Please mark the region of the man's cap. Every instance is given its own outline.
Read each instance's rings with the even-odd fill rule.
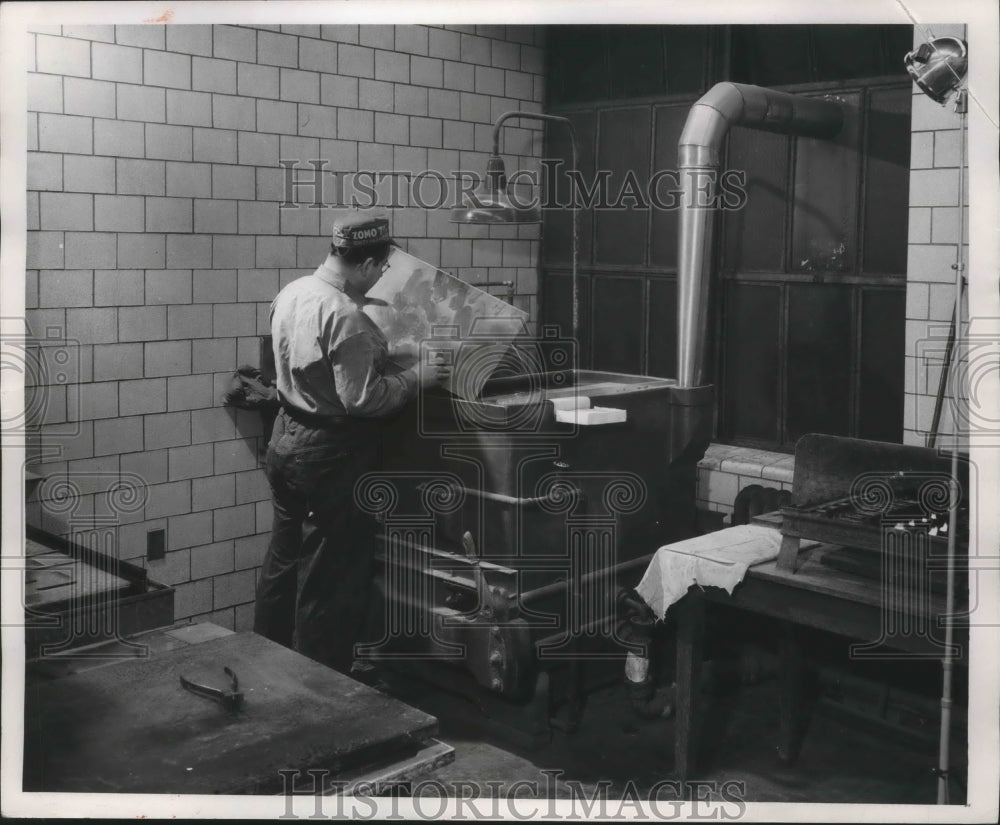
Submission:
[[[391,241],[389,223],[386,218],[362,213],[341,216],[333,222],[332,235],[334,246],[348,249],[383,243]]]

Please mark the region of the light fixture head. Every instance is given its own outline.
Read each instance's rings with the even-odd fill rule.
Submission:
[[[535,204],[524,206],[511,201],[508,193],[504,162],[498,155],[491,155],[488,161],[484,192],[480,194],[471,193],[463,198],[462,206],[452,209],[450,222],[454,223],[469,224],[535,224],[541,222],[541,210]]]
[[[904,57],[904,64],[908,73],[921,90],[937,103],[944,105],[952,94],[957,90],[967,74],[967,43],[955,37],[945,36],[923,43]]]

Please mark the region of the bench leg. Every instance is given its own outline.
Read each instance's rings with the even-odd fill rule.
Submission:
[[[699,709],[699,687],[703,640],[705,603],[695,592],[690,592],[676,606],[678,620],[676,658],[676,677],[677,681],[675,731],[675,771],[681,781],[690,779],[697,768],[700,724]]]

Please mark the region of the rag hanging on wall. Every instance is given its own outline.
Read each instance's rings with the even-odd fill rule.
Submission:
[[[964,272],[965,193],[967,93],[964,83],[967,71],[967,43],[954,37],[942,37],[929,40],[905,56],[904,65],[917,86],[933,100],[943,106],[952,100],[960,121],[960,154],[958,196],[958,237],[956,247],[956,261],[953,265],[955,297],[951,324],[931,428],[927,440],[927,446],[934,446],[937,438],[945,390],[954,357],[955,342],[961,327]],[[949,754],[952,700],[954,585],[958,500],[950,502],[950,516],[947,558],[947,585],[941,707],[941,725],[939,750],[937,804],[947,804],[949,800]],[[951,475],[954,480],[958,475],[958,414],[954,418]],[[961,404],[962,390],[959,369],[954,371],[953,404]],[[950,484],[952,497],[959,495],[955,484]]]

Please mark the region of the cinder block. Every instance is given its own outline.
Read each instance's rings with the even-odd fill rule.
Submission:
[[[130,195],[163,195],[165,190],[165,164],[161,161],[126,159],[117,159],[117,186],[119,194]]]
[[[196,92],[170,89],[166,91],[167,101],[167,120],[170,124],[200,126],[213,126],[213,98],[218,96],[203,92]]]
[[[270,533],[272,528],[273,520],[273,505],[269,502],[259,502],[255,505],[256,533]]]
[[[236,148],[237,144],[236,132],[227,130],[200,128],[195,127],[193,131],[193,160],[200,162],[227,163],[235,163],[237,158]]]
[[[257,63],[276,66],[293,67],[298,66],[298,38],[294,36],[260,30],[257,34]]]
[[[88,158],[88,156],[64,156],[60,154],[50,153],[28,152],[27,157],[27,189],[32,190],[43,190],[60,191],[64,190],[63,181],[64,158]]]
[[[461,96],[457,91],[437,89],[431,89],[428,93],[428,114],[433,117],[456,120],[461,119]]]
[[[123,381],[120,397],[121,407],[119,412],[123,415],[127,414],[125,392],[124,387],[128,385],[126,379],[140,379],[143,375],[143,356],[142,345],[137,343],[127,344],[102,344],[93,346],[93,376],[96,381],[113,380]],[[138,397],[137,392],[128,397],[132,400]],[[158,410],[131,410],[137,412],[160,411]]]
[[[133,473],[141,476],[147,484],[162,483],[166,481],[167,475],[167,454],[165,450],[127,454],[120,457],[121,471]]]
[[[522,267],[517,269],[516,280],[516,289],[519,294],[530,295],[537,295],[539,291],[538,280],[538,272],[536,268],[532,267]]]
[[[540,105],[545,99],[545,75],[534,75],[534,88],[533,101]]]
[[[953,283],[954,274],[951,269],[955,254],[954,247],[947,245],[936,245],[910,244],[908,248],[907,275],[907,282],[926,282]]]
[[[215,236],[213,240],[212,255],[212,264],[214,268],[225,269],[252,268],[255,264],[255,241],[254,237],[230,236]]]
[[[956,129],[947,131],[938,131],[933,133],[934,141],[933,166],[937,168],[948,167],[958,167],[961,161],[961,155],[960,132]]]
[[[957,117],[951,107],[947,107],[939,105],[926,95],[915,93],[912,99],[911,118],[911,131],[930,131],[955,129],[957,124]]]
[[[384,112],[392,112],[394,108],[394,85],[388,82],[373,80],[363,79],[358,81],[360,99],[365,102],[365,108],[372,110]]]
[[[325,40],[329,40],[341,43],[350,43],[357,44],[359,41],[359,25],[321,25],[321,38]]]
[[[374,57],[375,71],[374,76],[376,80],[394,82],[406,84],[410,83],[410,60],[406,54],[379,49],[375,51]]]
[[[938,284],[929,284],[928,319],[939,322],[949,322],[953,311],[954,303],[954,285],[950,283]]]
[[[278,148],[278,136],[267,134],[258,134],[251,132],[239,132],[238,137],[238,163],[245,166],[276,166],[279,157]]]
[[[126,232],[142,232],[144,228],[144,211],[143,198],[138,196],[126,196],[122,195],[110,196],[96,195],[95,202],[94,226],[97,231]],[[118,251],[120,256],[124,248],[142,242],[144,238],[134,238],[125,243],[123,238],[118,238]],[[118,260],[118,265],[127,265]],[[133,248],[132,252],[138,252]]]
[[[412,117],[410,121],[410,142],[414,145],[438,148],[442,148],[442,124],[440,120],[428,118]]]
[[[297,238],[297,249],[296,253],[297,265],[301,269],[291,270],[281,270],[282,279],[280,283],[282,287],[292,280],[303,275],[311,273],[325,258],[329,251],[329,241],[324,235],[312,238],[304,237]],[[265,331],[261,332],[261,323],[260,316],[258,316],[258,334],[267,334],[269,330],[269,321],[265,311],[263,321]]]
[[[958,240],[959,222],[958,206],[953,207],[938,207],[932,209],[932,217],[931,242],[938,244],[956,244]],[[968,235],[969,219],[968,208],[965,207],[964,243],[968,243]]]
[[[475,89],[475,74],[470,65],[464,63],[447,60],[444,63],[444,69],[443,84],[445,88],[466,92],[473,92]]]
[[[255,30],[232,26],[226,26],[218,25],[213,27],[213,51],[214,57],[256,63],[257,35]]]
[[[233,94],[237,93],[237,63],[230,60],[214,59],[210,57],[196,57],[192,57],[192,89],[197,91]]]
[[[520,49],[521,64],[520,69],[521,71],[537,75],[542,75],[545,71],[545,67],[544,50],[534,46],[523,44]]]
[[[504,71],[485,66],[475,66],[475,90],[477,94],[496,95],[501,96],[505,94],[504,77]]]
[[[93,118],[70,115],[62,115],[42,112],[38,116],[38,149],[45,151],[81,154],[93,154]]]
[[[115,29],[117,43],[161,50],[165,48],[165,26],[159,25],[117,25]]]
[[[192,500],[193,510],[198,511],[212,510],[223,507],[229,507],[234,505],[235,495],[234,474],[224,475],[225,476],[216,475],[206,478],[192,480]]]
[[[301,71],[296,69],[282,68],[280,72],[280,96],[281,100],[308,103],[320,103],[320,74],[314,71]]]
[[[192,160],[192,127],[154,124],[147,123],[146,128],[146,157],[153,158],[187,161]]]
[[[199,199],[194,202],[194,227],[196,232],[203,233],[235,233],[237,229],[237,201]]]
[[[193,271],[193,299],[195,303],[235,302],[237,293],[237,272],[233,269],[201,269]],[[253,255],[251,243],[251,257]]]
[[[529,74],[517,71],[513,71],[507,70],[504,76],[504,88],[506,96],[519,100],[531,101],[533,93],[533,76]]]
[[[395,113],[419,116],[426,116],[428,112],[428,87],[423,87],[397,84],[394,91]]]
[[[213,257],[212,250],[213,236],[207,235],[194,235],[172,234],[167,236],[166,242],[167,250],[167,267],[173,269],[198,269],[212,266]]]
[[[33,112],[26,112],[27,134],[27,151],[38,151],[39,147],[38,126],[38,114]]]
[[[191,553],[192,579],[202,579],[234,572],[234,548],[232,539],[211,544],[192,548]],[[204,541],[204,536],[212,536],[212,530],[211,525],[208,531],[202,534],[200,541]]]
[[[192,297],[192,270],[178,269],[166,269],[162,270],[150,270],[145,273],[145,305],[174,304],[184,304],[191,303]]]
[[[238,302],[272,301],[277,294],[279,286],[279,274],[277,269],[249,269],[238,272]]]
[[[207,537],[211,536],[212,525],[211,512],[194,512],[188,514],[170,517],[168,521],[167,532],[167,551],[177,550],[196,546],[205,542]],[[192,490],[192,500],[194,495]]]
[[[214,198],[221,199],[233,199],[252,200],[254,196],[254,172],[253,168],[225,165],[213,165],[212,172],[212,193]]]
[[[162,518],[191,512],[190,481],[187,480],[149,486],[145,512],[146,518]],[[175,554],[188,554],[186,550],[166,554],[167,561]],[[147,567],[152,577],[154,563],[147,560]],[[151,417],[146,417],[147,426]]]
[[[496,68],[515,70],[520,70],[521,66],[520,49],[520,45],[515,42],[496,40],[491,41],[491,65]]]
[[[67,399],[68,403],[67,410],[68,418],[74,421],[117,418],[118,414],[118,382],[114,381],[101,382],[78,385],[78,392],[69,394]]]
[[[253,601],[255,590],[254,570],[246,570],[218,576],[212,579],[213,585],[213,605],[215,610]]]
[[[338,74],[360,77],[374,78],[374,55],[375,49],[342,43],[338,47]]]
[[[297,137],[282,135],[279,142],[279,150],[280,158],[286,161],[293,160],[298,164],[312,171],[311,160],[317,157],[319,150],[319,141],[313,137]]]
[[[63,77],[59,75],[40,74],[29,72],[27,79],[27,110],[33,112],[40,112],[63,113]]]
[[[377,197],[388,202],[394,199],[393,190],[393,183],[387,176],[380,179],[374,176],[381,172],[388,173],[392,171],[391,167],[393,158],[393,145],[384,143],[361,143],[358,148],[358,169],[364,171],[366,177],[349,182],[345,182],[344,189],[347,196],[358,195],[359,200],[367,199],[373,197],[362,189],[362,185],[372,184],[377,192]]]
[[[113,343],[117,341],[116,308],[71,308],[66,310],[66,337],[71,340],[75,340],[82,344],[94,344]]]
[[[236,369],[236,341],[232,338],[223,338],[219,337],[210,339],[197,339],[192,342],[192,373],[202,373],[232,371]]]
[[[443,85],[444,80],[443,71],[443,63],[442,59],[413,56],[410,62],[410,83],[417,85],[439,88]]]
[[[272,66],[262,66],[240,62],[237,66],[237,90],[238,94],[250,97],[263,98],[277,98],[279,94],[279,68]]]
[[[255,267],[264,268],[288,268],[296,265],[296,239],[292,237],[270,236],[256,237]],[[252,332],[239,334],[255,334]]]
[[[463,268],[472,266],[472,241],[463,239],[447,239],[441,241],[441,266],[447,268]],[[437,211],[444,213],[445,209]],[[432,216],[438,213],[432,212]]]
[[[89,232],[67,232],[65,238],[67,259],[75,265],[92,269],[115,267],[117,258],[117,239],[114,234]]]
[[[911,142],[910,169],[927,168],[932,168],[934,164],[934,132],[913,132],[911,135]]]
[[[490,99],[488,96],[477,94],[460,93],[460,108],[461,120],[468,122],[492,123]]]
[[[256,469],[249,471],[236,473],[236,498],[237,504],[243,504],[271,500],[271,491],[263,469]]]
[[[145,449],[149,450],[188,445],[191,441],[191,412],[177,412],[146,415],[144,421],[144,433]]]
[[[234,473],[256,469],[258,464],[256,446],[252,439],[237,438],[231,441],[214,442],[215,458],[215,472],[219,474]]]
[[[490,65],[491,59],[491,47],[490,40],[486,38],[464,33],[460,35],[461,62],[477,64],[486,66]]]
[[[162,584],[177,586],[183,586],[190,581],[190,549],[184,549],[166,553],[162,560],[146,561],[146,568],[151,579]],[[168,485],[158,485],[150,490],[156,490],[159,497],[169,495],[166,491],[161,493],[159,489]],[[162,506],[158,503],[154,503],[151,509],[155,512],[159,511]],[[168,509],[177,505],[177,501],[166,501]],[[147,508],[147,518],[154,518],[149,513]],[[176,496],[172,489],[169,494]]]
[[[298,64],[300,68],[317,72],[337,72],[337,44],[313,38],[300,38]]]
[[[192,232],[192,200],[187,198],[148,197],[145,199],[146,211],[146,230],[154,232]],[[168,265],[169,263],[169,249],[168,251]]]
[[[254,335],[256,330],[255,308],[249,304],[214,304],[213,309],[213,334],[216,338],[246,335]]]
[[[38,270],[26,270],[25,298],[25,309],[38,309]],[[28,193],[30,195],[36,193]]]
[[[258,567],[262,564],[270,541],[270,534],[261,534],[237,538],[234,543],[235,569],[239,570]]]
[[[93,148],[95,154],[122,157],[131,157],[140,158],[144,156],[145,150],[144,124],[139,122],[96,119],[93,123]]]
[[[337,134],[337,110],[333,107],[313,105],[302,103],[298,105],[298,127],[300,136],[327,137]]]
[[[36,37],[36,46],[35,51],[37,71],[50,74],[83,77],[91,77],[90,42],[83,40],[39,34]]]
[[[219,541],[250,535],[255,532],[254,510],[253,505],[247,504],[213,511],[213,538]],[[233,564],[232,543],[229,542],[229,558],[230,570]]]
[[[390,50],[394,48],[395,35],[394,31],[395,27],[391,25],[364,25],[359,27],[357,44],[364,46]]]
[[[165,307],[159,306],[149,307],[123,307],[118,309],[118,323],[119,331],[118,340],[122,342],[162,340],[166,338],[166,312]]]
[[[61,32],[64,37],[69,37],[91,41],[99,41],[107,43],[115,43],[115,33],[113,25],[95,25],[87,24],[85,25],[66,25],[62,27]]]
[[[906,286],[906,318],[913,319],[924,319],[928,318],[929,300],[929,284],[911,283]]]
[[[39,303],[42,308],[67,307],[88,307],[93,305],[93,274],[91,270],[42,270],[39,274]]]
[[[477,241],[473,246],[473,267],[496,267],[502,265],[502,241],[481,239]]]
[[[141,451],[143,446],[142,416],[121,417],[105,420],[94,421],[94,456],[115,455]]]
[[[211,96],[212,102],[212,116],[207,125],[211,125],[217,128],[252,131],[256,128],[255,99],[248,97],[216,94]]]
[[[396,237],[424,237],[427,233],[427,212],[419,208],[406,208],[393,210],[391,217],[392,234]]]
[[[236,435],[234,417],[231,410],[221,407],[208,408],[191,411],[192,443],[216,442],[229,439],[233,439]],[[232,364],[228,369],[235,370],[235,341],[229,341],[233,353]],[[216,465],[216,476],[222,475],[222,471]]]
[[[201,24],[186,24],[184,25],[170,25],[166,27],[166,47],[168,51],[188,53],[189,54],[211,56],[213,52],[212,26]]]
[[[191,56],[183,54],[147,50],[143,52],[144,62],[143,83],[148,86],[162,86],[172,88],[191,89]]]
[[[111,193],[115,191],[115,158],[83,155],[66,155],[61,164],[64,170],[65,186],[67,192]],[[29,156],[29,189],[32,158],[40,159],[57,158],[60,156],[32,152]],[[54,187],[36,187],[40,188],[56,188]],[[51,173],[48,177],[54,177]]]
[[[446,148],[470,150],[475,149],[474,124],[453,120],[449,120],[443,122],[443,138],[442,145]]]
[[[317,210],[302,206],[296,208],[280,210],[280,233],[287,236],[300,235],[315,236],[319,234],[319,214]],[[279,249],[272,250],[271,245],[267,246],[268,251],[279,255],[285,266],[294,264],[295,247],[283,243]],[[287,258],[290,253],[293,257],[291,259]]]
[[[257,131],[269,133],[295,135],[298,127],[297,108],[295,103],[283,101],[257,100]]]
[[[116,117],[116,107],[115,84],[109,82],[88,79],[67,77],[64,81],[64,92],[65,96],[64,109],[65,114],[112,118]]]
[[[909,209],[908,232],[908,243],[926,244],[931,242],[931,222],[932,208],[919,208],[915,207]]]
[[[395,28],[395,51],[418,55],[428,55],[429,46],[428,27],[419,25],[400,25]]]
[[[199,614],[206,613],[211,610],[213,590],[211,578],[182,583],[175,586],[174,597],[174,616],[175,620],[191,618]]]
[[[177,162],[167,162],[165,166],[166,188],[166,195],[172,197],[182,197],[207,198],[211,196],[211,168],[210,164]]]
[[[951,169],[923,169],[910,171],[910,190],[909,200],[910,206],[953,206],[958,204],[958,185],[959,181],[957,170]]]
[[[277,234],[278,228],[278,217],[279,211],[276,204],[272,202],[239,201],[238,206],[238,232],[244,235],[269,234]]]
[[[429,28],[428,33],[428,55],[432,57],[444,58],[452,60],[461,60],[460,36],[458,33],[438,28]]]
[[[195,410],[210,407],[214,403],[213,390],[213,381],[211,375],[187,375],[181,376],[167,377],[167,411]],[[193,309],[203,309],[200,307],[193,307]],[[180,307],[176,309],[192,309]]]
[[[168,476],[171,481],[183,480],[198,477],[209,476],[213,474],[213,451],[211,443],[187,446],[168,449]]]
[[[142,51],[138,48],[102,43],[94,43],[91,48],[92,62],[92,76],[96,79],[110,80],[120,83],[134,83],[138,84],[142,82]]]

